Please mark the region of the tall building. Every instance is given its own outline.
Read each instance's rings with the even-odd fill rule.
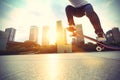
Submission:
[[[120,33],[119,29],[115,27],[114,29],[113,27],[113,29],[106,32],[106,34],[107,42],[112,44],[116,44],[120,43]]]
[[[8,36],[6,32],[0,31],[0,50],[6,50],[7,42]]]
[[[48,38],[49,31],[49,27],[48,26],[44,26],[42,32],[42,45],[45,45],[43,46],[48,45],[49,45],[49,36]]]
[[[57,31],[56,29],[57,33],[56,31],[57,35],[56,39],[57,38],[56,40],[57,46],[57,52],[59,53],[61,53],[64,52],[62,53],[67,52],[72,52],[72,45],[71,44],[67,44],[67,42],[66,38],[67,40],[66,35],[66,31],[63,27],[62,25],[62,21],[57,21]]]
[[[8,43],[10,41],[14,41],[15,37],[16,29],[12,28],[6,28],[5,31],[7,33],[8,37]]]
[[[107,43],[111,43],[109,44],[115,43],[113,35],[112,30],[110,30],[106,32]]]
[[[64,37],[63,39],[64,34],[62,33],[64,33],[62,25],[62,22],[61,21],[57,21],[57,29],[56,27],[57,31],[56,29],[57,37],[56,35],[57,40],[56,38],[57,48],[57,52],[64,52],[64,46],[63,48],[64,44]]]
[[[120,43],[120,33],[118,28],[114,27],[112,30],[113,36],[116,44]]]
[[[82,24],[78,24],[77,26],[76,24],[76,32],[80,35],[82,36],[78,36],[74,39],[75,40],[71,42],[75,44],[78,46],[80,46],[84,44],[84,40],[83,33]]]
[[[30,30],[29,40],[34,42],[37,43],[38,43],[38,30],[39,30],[37,26],[32,26],[31,25]]]

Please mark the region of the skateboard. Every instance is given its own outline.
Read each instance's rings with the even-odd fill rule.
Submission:
[[[105,48],[113,50],[120,50],[120,47],[115,46],[106,44],[95,39],[85,35],[81,35],[75,32],[72,34],[76,35],[72,37],[78,37],[76,36],[81,37],[83,37],[92,41],[96,42],[97,43],[96,50],[99,52],[104,50]]]

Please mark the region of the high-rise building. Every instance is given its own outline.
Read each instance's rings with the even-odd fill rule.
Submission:
[[[49,45],[49,36],[48,38],[49,31],[49,27],[48,26],[44,26],[42,32],[42,45],[45,45],[43,46],[48,45]]]
[[[0,50],[6,50],[7,42],[8,36],[6,32],[0,31]]]
[[[113,36],[116,44],[120,43],[120,33],[118,28],[114,27],[112,30]]]
[[[56,38],[57,48],[57,52],[64,52],[64,46],[63,48],[64,44],[64,39],[63,36],[64,36],[63,32],[64,34],[63,30],[62,23],[61,21],[57,21],[57,29],[56,27],[57,31],[56,29],[57,37],[56,36],[57,40]]]
[[[16,29],[12,28],[6,28],[5,31],[7,33],[8,37],[8,42],[13,41],[14,41],[15,37]]]
[[[37,26],[32,26],[31,25],[30,30],[29,40],[34,42],[37,43],[38,43],[38,30],[39,30]]]
[[[82,24],[78,24],[77,26],[76,24],[76,33],[77,33],[82,36],[77,36],[74,41],[73,43],[74,43],[78,46],[80,46],[84,44],[84,39],[83,35]]]
[[[57,46],[57,51],[58,53],[67,52],[72,52],[72,45],[71,44],[67,44],[67,41],[66,38],[67,40],[66,35],[66,31],[63,27],[62,25],[62,21],[57,21],[57,31],[56,29],[57,33],[56,31],[57,35],[56,39],[57,38],[56,40]]]
[[[112,30],[110,30],[106,32],[107,43],[111,43],[109,44],[115,43],[113,35]]]
[[[119,29],[115,27],[114,29],[113,27],[113,29],[106,32],[106,34],[107,42],[111,44],[116,44],[120,43],[120,33]]]

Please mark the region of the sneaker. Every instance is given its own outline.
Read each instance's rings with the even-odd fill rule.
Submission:
[[[106,40],[105,34],[103,33],[99,33],[98,32],[97,37],[98,35],[97,40],[101,42],[105,42]]]
[[[76,30],[74,25],[70,25],[67,29],[68,31],[73,32]]]

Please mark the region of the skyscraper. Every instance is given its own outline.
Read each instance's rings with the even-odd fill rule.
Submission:
[[[113,29],[106,32],[106,34],[107,42],[111,44],[116,44],[120,43],[120,33],[119,29],[115,27],[114,29],[113,27]]]
[[[36,26],[31,26],[30,29],[30,33],[29,40],[34,42],[37,43],[38,43],[38,27]]]
[[[57,31],[56,29],[57,36],[56,39],[57,37],[56,42],[57,44],[62,45],[64,44],[64,38],[63,40],[64,32],[62,25],[62,22],[61,21],[57,21],[57,29],[56,27]]]
[[[42,45],[45,45],[43,46],[48,45],[49,45],[49,36],[48,38],[49,31],[49,27],[48,26],[44,26],[42,32]]]
[[[84,39],[83,35],[82,24],[78,24],[77,26],[76,24],[76,32],[80,35],[82,36],[77,36],[74,42],[72,43],[74,43],[78,46],[80,46],[84,44]]]
[[[116,44],[120,43],[120,32],[118,28],[116,27],[115,26],[112,30],[113,36]]]
[[[7,33],[0,30],[0,50],[6,50],[7,40],[8,36]]]
[[[111,43],[109,44],[115,43],[113,35],[112,30],[110,30],[106,32],[107,43]]]
[[[10,41],[14,41],[16,30],[17,29],[11,28],[6,28],[5,31],[7,33],[8,37],[8,43]]]
[[[72,52],[72,45],[71,44],[67,44],[67,42],[66,38],[67,40],[66,35],[66,31],[63,27],[62,25],[62,21],[57,21],[57,31],[56,29],[57,33],[56,31],[57,35],[56,39],[57,38],[56,40],[57,46],[57,51],[58,53],[65,52]]]

